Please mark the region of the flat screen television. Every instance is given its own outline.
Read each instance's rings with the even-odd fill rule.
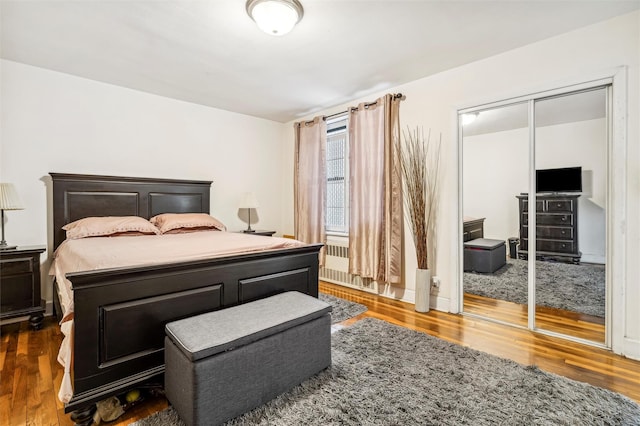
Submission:
[[[582,192],[582,171],[581,167],[569,167],[567,168],[542,169],[536,170],[536,193],[561,192]]]

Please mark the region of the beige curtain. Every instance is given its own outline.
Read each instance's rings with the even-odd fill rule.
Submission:
[[[399,98],[390,94],[379,99],[373,104],[362,104],[350,110],[349,125],[350,210],[349,225],[349,273],[366,278],[370,278],[382,283],[401,284],[402,262],[402,229],[403,225],[401,171],[395,144],[399,136]]]
[[[295,141],[294,176],[294,228],[295,238],[301,241],[309,243],[325,243],[326,239],[325,224],[326,198],[326,123],[323,117],[317,117],[312,121],[294,123]],[[320,253],[320,265],[324,266],[324,248]]]

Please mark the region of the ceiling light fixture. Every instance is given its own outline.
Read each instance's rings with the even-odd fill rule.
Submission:
[[[246,9],[249,16],[255,21],[259,28],[270,35],[281,36],[290,32],[293,28],[303,17],[303,8],[301,4],[298,0],[248,0],[246,4]]]
[[[479,112],[475,112],[471,113],[467,113],[462,115],[462,125],[465,126],[470,124],[475,121],[478,117],[479,116]]]

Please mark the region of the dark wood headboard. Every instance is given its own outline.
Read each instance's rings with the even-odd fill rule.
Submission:
[[[50,173],[53,183],[53,230],[54,250],[65,240],[65,231],[61,228],[66,224],[86,217],[97,216],[140,216],[148,219],[160,213],[210,213],[210,188],[213,181],[202,181],[125,177],[54,173]]]

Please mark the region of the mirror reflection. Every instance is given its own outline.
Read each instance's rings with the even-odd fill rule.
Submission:
[[[536,324],[539,328],[601,343],[605,342],[605,313],[606,205],[607,147],[606,88],[593,90],[535,101],[536,126],[535,130],[536,206]]]
[[[463,156],[463,271],[463,311],[518,325],[527,326],[528,280],[528,268],[526,260],[518,260],[517,251],[525,248],[526,242],[518,242],[519,227],[516,195],[527,190],[529,179],[529,156],[528,107],[526,102],[482,111],[461,116]]]
[[[535,308],[535,328],[600,343],[606,343],[605,325],[606,311],[606,222],[608,134],[607,87],[593,89],[497,107],[459,115],[462,145],[463,259],[463,311],[528,328],[528,304]],[[535,138],[530,137],[528,114],[531,105],[535,118]],[[530,205],[529,187],[532,180],[535,188],[534,203]],[[535,167],[531,169],[530,146],[535,146]],[[529,285],[535,291],[535,300],[528,301]],[[529,233],[535,221],[535,238],[530,242]],[[536,260],[529,262],[535,246]],[[535,265],[531,278],[528,273],[530,265]]]

